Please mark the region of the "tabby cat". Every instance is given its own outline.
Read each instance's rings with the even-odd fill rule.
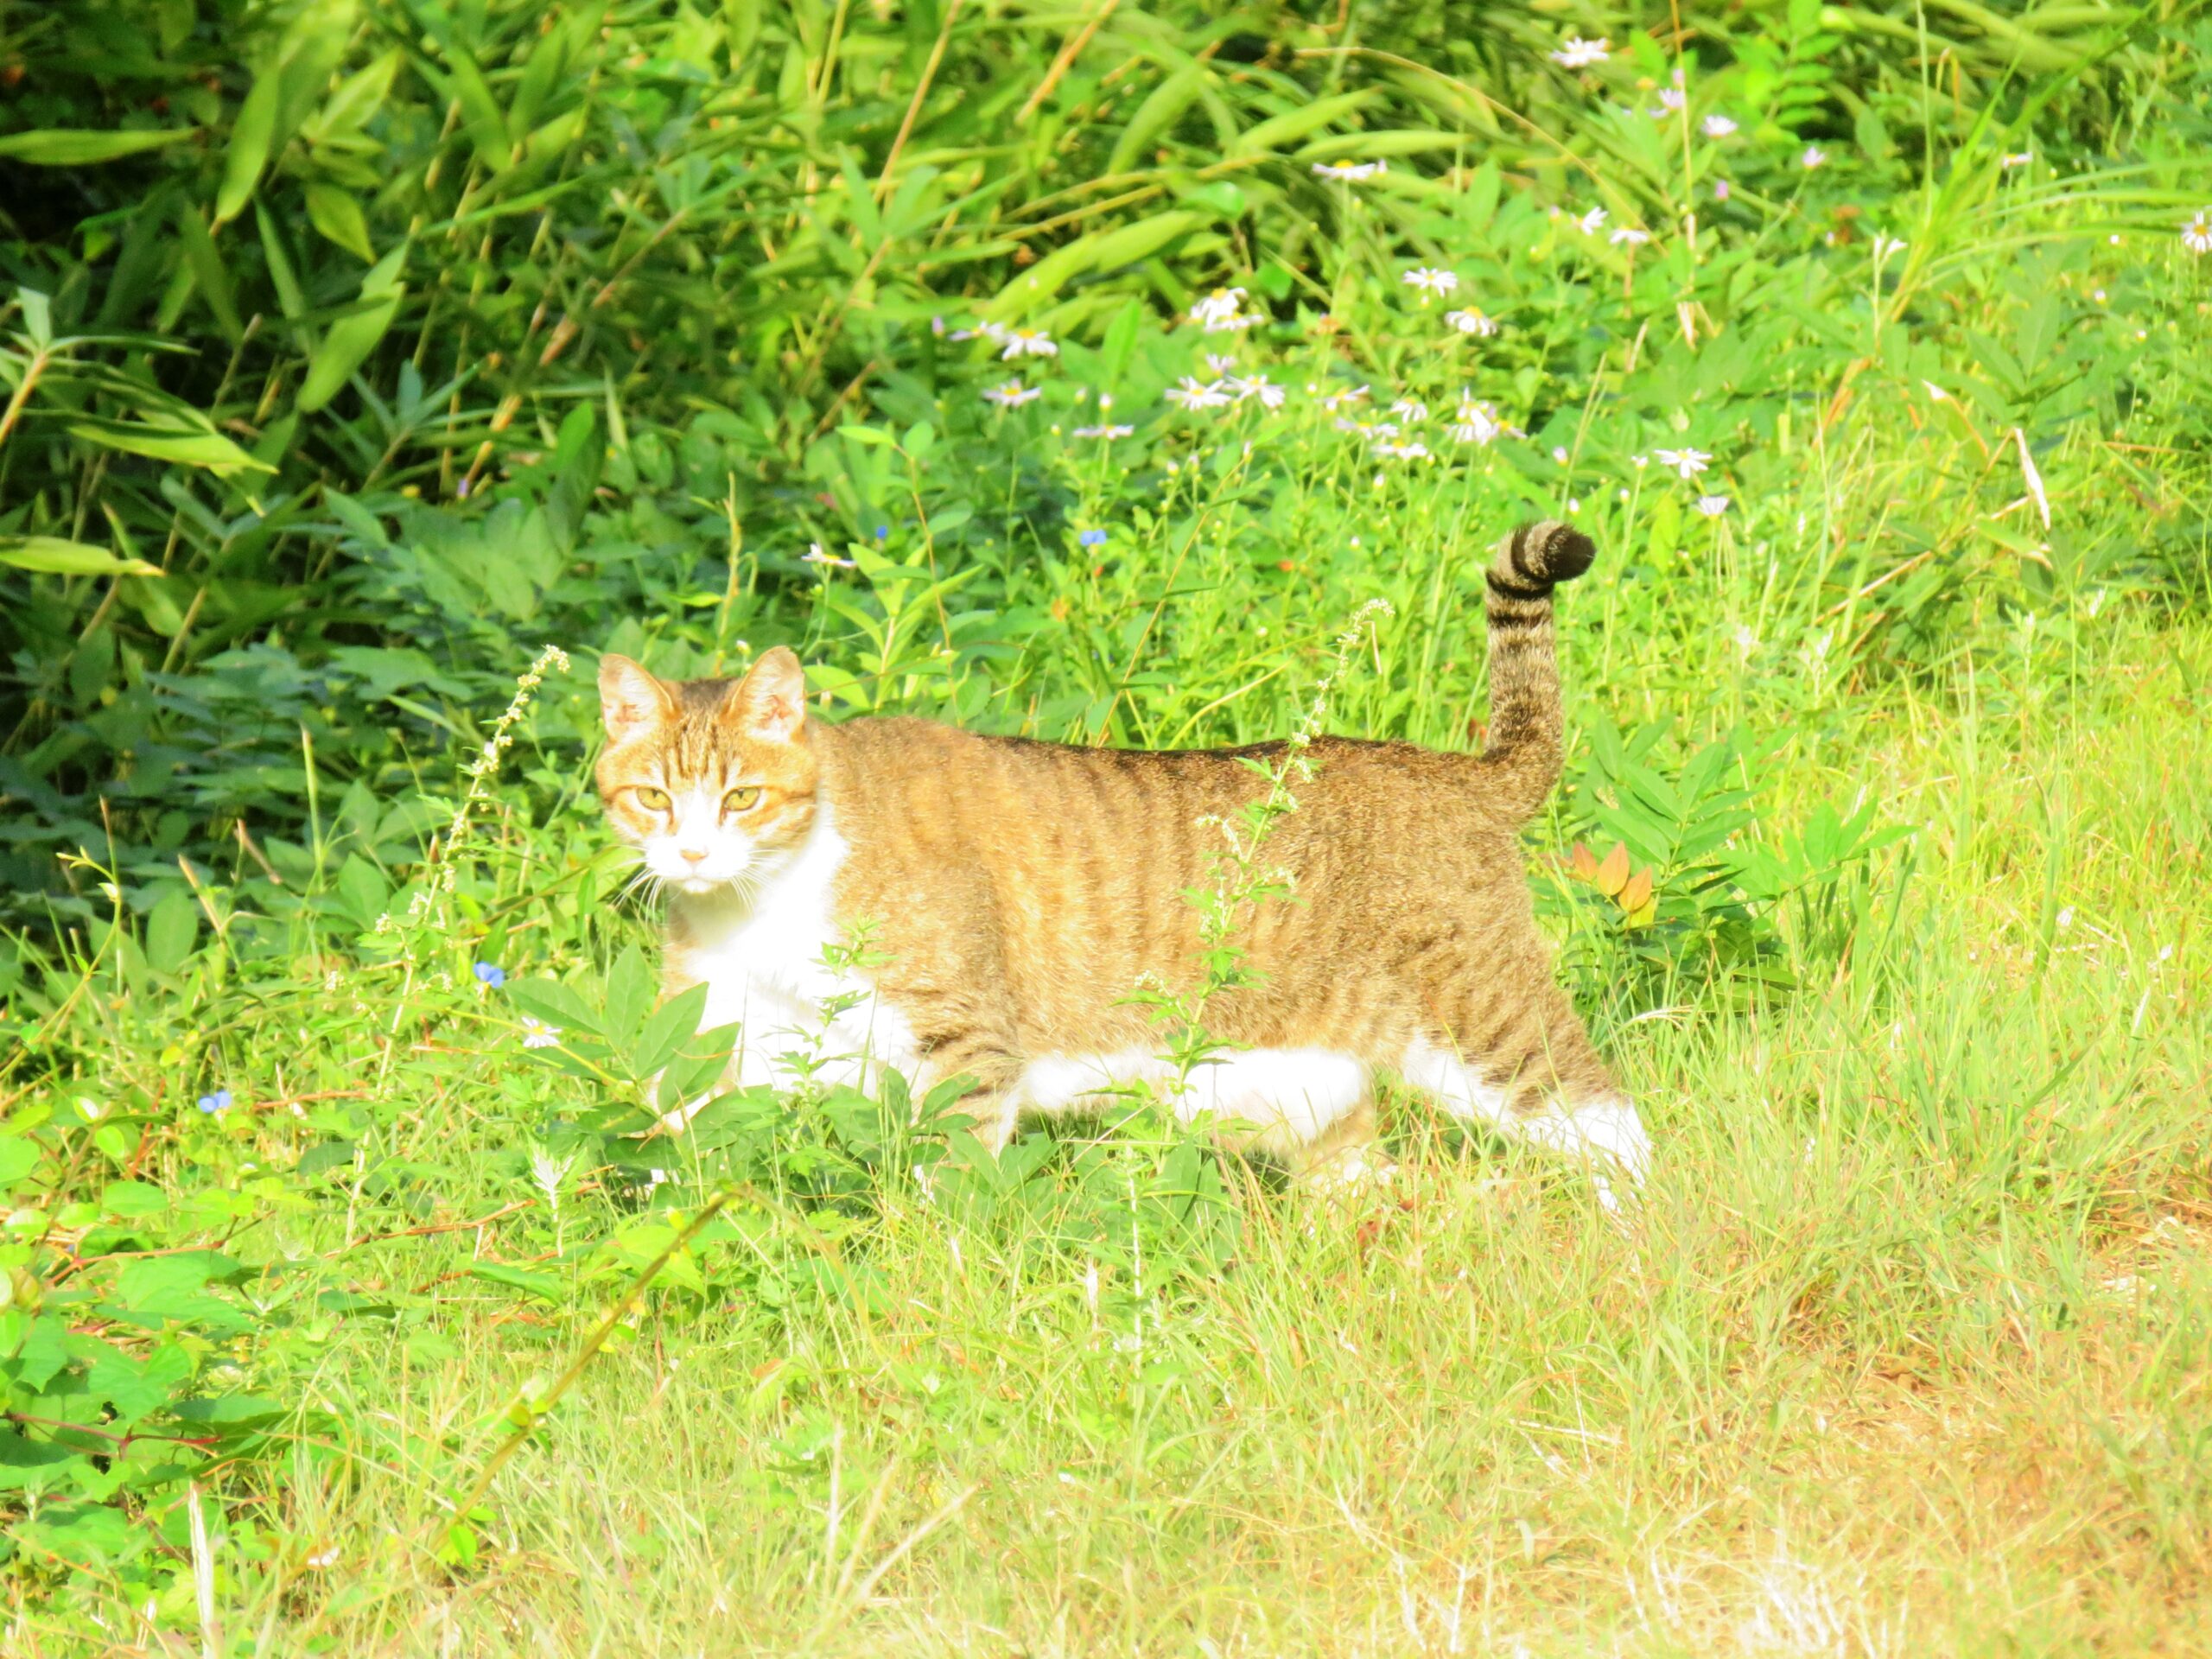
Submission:
[[[664,978],[667,994],[709,986],[703,1026],[740,1025],[732,1083],[788,1081],[785,1056],[818,1041],[825,999],[855,998],[829,1026],[830,1074],[864,1084],[874,1066],[894,1066],[921,1092],[955,1075],[973,1080],[963,1103],[984,1145],[1003,1147],[1021,1116],[1081,1109],[1139,1078],[1167,1078],[1156,1029],[1129,998],[1141,976],[1189,984],[1198,925],[1185,891],[1205,884],[1220,833],[1199,820],[1230,814],[1268,786],[1246,761],[1281,756],[1280,743],[1218,751],[1135,752],[985,736],[912,717],[810,721],[798,658],[778,647],[738,681],[663,682],[631,659],[608,655],[599,671],[607,741],[595,776],[613,828],[670,893]],[[1276,822],[1264,858],[1294,877],[1295,899],[1263,904],[1238,939],[1259,980],[1215,996],[1205,1024],[1227,1051],[1196,1072],[1176,1106],[1242,1125],[1255,1148],[1303,1168],[1351,1159],[1373,1132],[1376,1080],[1391,1075],[1459,1116],[1593,1161],[1638,1179],[1649,1155],[1644,1131],[1558,987],[1534,918],[1516,835],[1546,802],[1562,763],[1551,591],[1588,569],[1593,544],[1567,524],[1523,526],[1501,545],[1486,580],[1493,723],[1478,756],[1336,737],[1315,740],[1294,811]],[[826,965],[823,950],[865,919],[883,962],[865,972]]]

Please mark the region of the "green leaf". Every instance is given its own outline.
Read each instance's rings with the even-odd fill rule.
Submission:
[[[15,1136],[0,1137],[0,1192],[9,1192],[35,1169],[41,1160],[41,1152],[37,1144],[27,1139]]]
[[[359,293],[364,306],[335,322],[315,353],[295,406],[303,413],[313,413],[325,407],[376,347],[391,325],[406,290],[399,278],[407,251],[405,244],[390,251],[365,276]]]
[[[87,420],[72,423],[67,429],[72,436],[119,451],[207,468],[223,476],[238,470],[272,473],[276,469],[256,460],[227,438],[212,431],[185,428],[163,428],[143,423]],[[125,574],[162,574],[149,567]]]
[[[479,1262],[471,1265],[470,1272],[477,1278],[523,1291],[557,1307],[565,1301],[565,1287],[561,1279],[555,1274],[518,1268],[501,1263]]]
[[[197,939],[201,916],[200,907],[189,892],[175,887],[156,904],[146,919],[144,947],[148,965],[159,974],[174,975],[181,968]]]
[[[652,1005],[652,974],[641,952],[633,945],[625,949],[608,974],[605,989],[606,1033],[620,1039],[638,1031]]]
[[[218,228],[235,217],[251,196],[270,159],[282,102],[283,65],[272,62],[260,73],[238,111],[226,153],[224,176],[217,195],[214,219]]]
[[[86,543],[49,536],[0,536],[0,564],[32,571],[72,575],[162,575],[160,569],[141,559],[121,558],[108,550]]]
[[[376,257],[363,209],[351,194],[331,183],[317,183],[308,186],[305,194],[309,219],[318,232],[340,247],[372,264]]]
[[[646,1022],[632,1052],[637,1071],[649,1075],[665,1067],[690,1038],[696,1034],[709,988],[703,983],[692,987],[664,1003]]]
[[[20,132],[0,137],[0,158],[40,166],[68,167],[92,164],[146,152],[194,137],[197,127],[143,131],[111,131],[55,129]]]

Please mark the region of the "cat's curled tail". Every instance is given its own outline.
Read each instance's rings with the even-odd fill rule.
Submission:
[[[1590,537],[1564,523],[1548,520],[1521,526],[1500,544],[1486,578],[1491,724],[1480,760],[1491,801],[1514,823],[1524,822],[1541,810],[1562,770],[1562,719],[1554,648],[1553,588],[1582,575],[1593,561],[1595,548]]]

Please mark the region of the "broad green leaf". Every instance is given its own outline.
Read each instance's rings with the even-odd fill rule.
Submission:
[[[0,536],[0,564],[32,571],[71,575],[160,575],[160,569],[141,559],[121,558],[105,549],[63,538],[46,536]]]
[[[323,236],[366,263],[373,264],[376,257],[363,210],[353,195],[334,184],[320,182],[308,186],[305,194],[309,220]]]
[[[334,323],[313,357],[295,406],[302,412],[312,413],[325,407],[385,335],[407,291],[399,278],[407,251],[405,244],[388,252],[364,277],[360,291],[364,307]]]
[[[148,916],[145,927],[144,948],[149,966],[160,974],[173,975],[182,966],[197,939],[201,917],[200,906],[188,892],[175,888],[160,899]]]
[[[32,1172],[41,1161],[41,1150],[37,1145],[27,1139],[13,1136],[0,1136],[0,1193],[7,1192]]]
[[[0,158],[38,166],[67,167],[92,164],[149,151],[194,136],[199,129],[187,128],[143,131],[109,131],[55,129],[21,132],[0,137]]]
[[[562,1280],[553,1274],[517,1268],[502,1263],[480,1262],[471,1264],[469,1271],[477,1278],[526,1293],[555,1306],[561,1306],[565,1300],[565,1287]]]
[[[1241,134],[1230,148],[1230,156],[1241,158],[1262,154],[1293,143],[1378,99],[1382,89],[1372,87],[1324,98],[1256,124]]]

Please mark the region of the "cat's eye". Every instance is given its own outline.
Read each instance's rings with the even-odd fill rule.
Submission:
[[[757,801],[761,792],[760,786],[740,786],[727,792],[722,800],[722,808],[727,812],[742,812],[751,808]]]
[[[671,803],[669,795],[664,790],[650,787],[639,787],[632,791],[638,804],[645,810],[657,812],[667,810]]]

